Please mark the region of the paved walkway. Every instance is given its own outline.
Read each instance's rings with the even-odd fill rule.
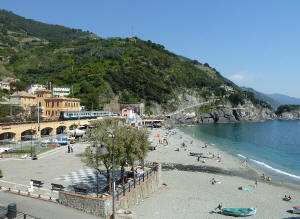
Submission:
[[[12,194],[5,192],[0,192],[0,205],[6,206],[11,203],[16,203],[17,205],[17,210],[27,214],[29,214],[36,217],[44,219],[55,219],[62,218],[69,219],[67,218],[76,219],[96,219],[96,218],[100,219],[102,218],[98,217],[92,215],[86,214],[78,210],[71,208],[66,207],[61,205],[49,202],[43,201],[38,200],[17,195]]]
[[[37,160],[5,158],[0,160],[0,169],[2,169],[4,177],[0,179],[0,186],[7,188],[11,188],[13,190],[27,192],[29,185],[31,179],[40,180],[44,182],[42,188],[38,188],[34,187],[34,194],[39,194],[46,198],[52,197],[52,199],[58,198],[58,191],[51,191],[51,183],[55,183],[65,185],[66,190],[73,191],[73,184],[88,189],[92,194],[96,192],[96,172],[84,166],[80,159],[83,152],[88,144],[86,143],[77,143],[73,145],[74,153],[67,153],[67,147],[63,146],[40,155]],[[105,176],[99,175],[100,192],[106,181]]]

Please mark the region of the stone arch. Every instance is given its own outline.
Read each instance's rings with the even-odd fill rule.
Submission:
[[[0,134],[0,140],[13,140],[15,138],[16,134],[17,133],[10,132],[7,132]]]
[[[41,136],[48,136],[52,135],[53,128],[49,127],[45,127],[47,128],[43,128],[41,131]]]
[[[35,136],[36,134],[36,130],[32,129],[30,129],[23,131],[21,134],[21,140],[24,141],[32,140]]]
[[[56,134],[63,134],[66,130],[67,127],[65,126],[60,126],[56,128]]]
[[[73,124],[69,126],[69,130],[73,130],[77,128],[79,126],[77,124]]]

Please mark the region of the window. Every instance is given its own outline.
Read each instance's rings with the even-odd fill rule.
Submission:
[[[39,107],[43,106],[42,105],[40,101],[39,103]]]
[[[54,114],[54,110],[52,110],[52,117]]]
[[[50,115],[50,111],[48,109],[46,112],[46,115]]]
[[[52,107],[54,107],[54,101],[52,101]]]
[[[60,114],[60,112],[58,111],[56,111],[56,115],[59,116]]]
[[[46,102],[46,107],[49,107],[49,102]]]
[[[60,105],[59,101],[58,103],[57,101],[57,107],[61,106]]]

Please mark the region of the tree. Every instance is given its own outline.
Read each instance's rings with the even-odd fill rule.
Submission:
[[[119,120],[115,119],[107,119],[98,121],[92,123],[93,129],[88,132],[88,136],[91,143],[86,149],[81,160],[87,166],[97,170],[99,173],[102,163],[106,169],[106,175],[109,191],[111,194],[111,179],[110,175],[112,168],[112,154],[114,153],[115,157],[120,157],[118,153],[118,146],[114,147],[113,151],[113,143],[114,139],[109,137],[105,138],[105,133],[106,135],[107,128],[117,127]],[[103,143],[104,143],[107,150],[108,154],[104,155],[100,155],[98,152],[99,149]],[[115,165],[118,165],[119,163],[118,159],[115,159]]]
[[[147,131],[125,126],[121,126],[117,125],[120,121],[113,119],[108,119],[93,123],[94,128],[88,133],[91,145],[86,148],[82,161],[88,166],[97,170],[99,172],[102,164],[106,167],[107,176],[106,174],[109,191],[111,193],[111,179],[110,175],[112,168],[112,156],[114,152],[114,162],[116,166],[120,166],[121,170],[121,180],[124,185],[124,179],[125,167],[128,163],[134,170],[135,161],[140,160],[144,163],[144,159],[148,151],[150,143],[148,140],[149,134]],[[108,155],[98,155],[97,150],[101,147],[101,143],[105,143],[108,151]],[[113,128],[109,131],[113,133],[113,138],[109,137],[106,138],[107,134],[107,127]]]
[[[229,99],[229,101],[234,105],[232,106],[237,106],[239,104],[244,104],[244,101],[241,95],[237,93],[233,93],[235,94],[231,94],[228,99]]]

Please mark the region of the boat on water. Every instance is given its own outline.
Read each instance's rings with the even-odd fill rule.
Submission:
[[[294,206],[293,209],[293,213],[300,214],[300,206]]]
[[[190,156],[199,156],[203,155],[203,153],[195,152],[190,152]]]
[[[222,214],[225,215],[241,217],[250,216],[256,214],[256,208],[222,208]]]

